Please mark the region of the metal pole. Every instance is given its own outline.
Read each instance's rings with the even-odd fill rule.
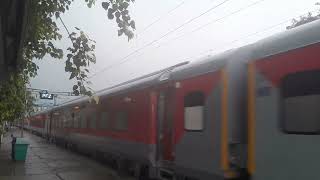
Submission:
[[[24,118],[26,118],[27,103],[27,87],[25,90],[25,109],[24,116],[22,118],[21,123],[22,121],[21,128],[21,138],[25,137],[24,136],[23,132],[24,130]]]
[[[21,127],[21,138],[23,138],[24,134],[23,133],[24,123],[24,119],[22,117],[21,120],[22,123],[20,129]]]
[[[55,107],[57,104],[57,99],[56,99],[58,95],[57,94],[53,94],[54,104]]]

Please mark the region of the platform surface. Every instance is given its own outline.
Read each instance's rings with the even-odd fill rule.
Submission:
[[[0,148],[0,180],[101,180],[131,180],[135,179],[130,177],[126,178],[120,178],[117,173],[106,165],[100,163],[90,158],[65,149],[54,144],[50,144],[45,140],[35,135],[29,133],[25,131],[24,136],[25,140],[30,144],[28,149],[26,161],[24,162],[16,162],[11,160],[11,139],[10,135],[12,134],[17,137],[20,137],[20,130],[14,129],[5,135]]]

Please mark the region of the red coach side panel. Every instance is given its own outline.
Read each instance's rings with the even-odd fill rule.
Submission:
[[[196,91],[200,91],[204,93],[205,95],[205,99],[208,99],[207,98],[212,91],[214,89],[221,78],[221,73],[222,72],[219,71],[211,73],[187,79],[180,81],[181,87],[182,88],[177,89],[176,100],[175,99],[176,105],[175,119],[175,128],[176,130],[174,138],[174,144],[178,143],[182,137],[185,131],[184,124],[184,98],[188,93]]]
[[[72,124],[68,127],[66,127],[63,129],[69,133],[78,133],[92,136],[103,137],[107,137],[127,141],[137,142],[147,144],[151,143],[155,143],[155,140],[150,139],[150,115],[151,111],[150,90],[146,89],[109,97],[100,97],[100,101],[99,104],[88,104],[85,108],[81,108],[81,105],[74,105],[80,107],[79,111],[74,111],[74,121],[71,117]],[[119,128],[119,124],[118,120],[119,113],[125,113],[126,123],[125,127]],[[84,118],[86,122],[86,128],[81,127],[81,124]],[[78,123],[78,126],[74,126],[75,123]],[[95,127],[92,127],[92,124],[95,124]]]
[[[33,127],[39,128],[43,128],[45,127],[45,123],[46,117],[45,115],[37,115],[30,118],[30,126]]]

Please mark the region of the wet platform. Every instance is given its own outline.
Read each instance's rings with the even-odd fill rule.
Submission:
[[[23,136],[29,141],[30,145],[28,149],[26,161],[24,162],[20,162],[11,160],[11,139],[10,135],[12,134],[17,137],[20,137],[20,132],[16,129],[8,132],[5,136],[0,148],[0,180],[119,180],[133,180],[133,178],[120,178],[117,173],[106,165],[100,163],[90,158],[62,148],[53,144],[49,144],[48,142],[41,138],[25,131]]]

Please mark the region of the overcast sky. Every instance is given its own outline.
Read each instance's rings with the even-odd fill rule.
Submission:
[[[83,0],[77,0],[72,5],[69,12],[63,15],[66,26],[71,30],[75,27],[79,27],[87,33],[92,39],[96,40],[96,51],[97,63],[89,67],[92,74],[97,73],[91,80],[92,86],[96,91],[122,82],[186,60],[195,60],[210,54],[214,54],[250,43],[279,32],[284,31],[286,26],[290,25],[290,19],[319,8],[315,6],[316,0],[230,0],[217,8],[187,24],[187,22],[219,4],[225,0],[136,0],[130,7],[130,14],[136,23],[135,39],[128,41],[125,36],[117,37],[117,22],[108,20],[107,13],[101,6],[101,1],[97,1],[96,6],[89,10]],[[35,88],[46,89],[50,91],[71,91],[74,82],[68,80],[69,74],[64,72],[64,60],[57,60],[48,57],[37,62],[40,67],[37,77],[31,80],[31,87]],[[58,23],[65,38],[56,45],[65,48],[70,45],[70,40],[66,38],[66,33],[61,24]],[[142,49],[125,59],[123,58],[137,49]],[[172,30],[184,24],[186,24],[176,31]],[[155,41],[152,45],[145,47],[149,43]],[[172,32],[163,38],[168,32]]]

